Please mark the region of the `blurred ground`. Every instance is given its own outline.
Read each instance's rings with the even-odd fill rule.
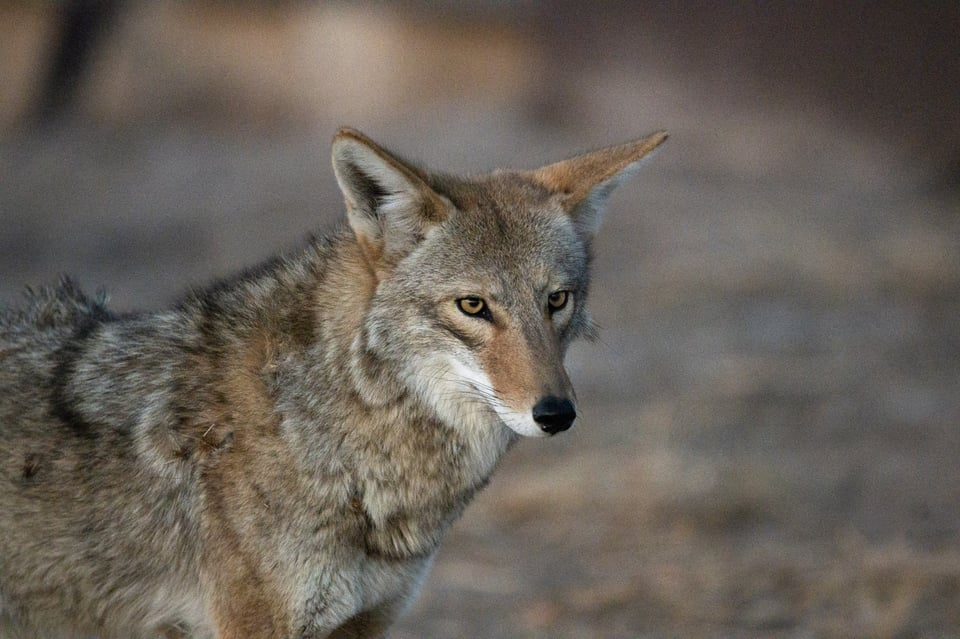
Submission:
[[[342,209],[326,155],[334,128],[348,123],[429,166],[469,172],[499,165],[532,166],[665,127],[672,140],[614,199],[600,237],[592,306],[602,339],[576,347],[569,358],[583,417],[563,438],[520,444],[447,540],[419,601],[393,637],[960,637],[960,60],[960,10],[946,5],[805,3],[801,9],[644,3],[490,3],[468,3],[284,5],[268,11],[256,3],[127,2],[93,57],[71,109],[43,125],[29,124],[57,21],[46,3],[17,2],[0,5],[0,123],[0,303],[14,303],[22,287],[72,272],[89,288],[106,287],[118,309],[161,307],[184,289],[296,245],[307,232],[334,223]]]

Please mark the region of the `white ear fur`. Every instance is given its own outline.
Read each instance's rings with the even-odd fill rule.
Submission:
[[[423,235],[428,227],[442,220],[446,211],[445,200],[430,188],[416,170],[358,132],[348,129],[339,131],[333,142],[332,155],[334,171],[347,205],[349,223],[369,259],[375,261],[396,257],[413,246]]]

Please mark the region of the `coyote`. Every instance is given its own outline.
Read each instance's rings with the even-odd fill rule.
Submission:
[[[605,200],[618,181],[667,138],[664,132],[529,171],[499,170],[481,177],[463,178],[425,171],[389,152],[358,132],[344,128],[332,141],[333,164],[346,204],[348,224],[291,256],[282,257],[188,295],[169,311],[117,315],[65,278],[56,286],[28,292],[25,307],[0,313],[0,638],[122,638],[185,637],[228,639],[380,637],[418,593],[441,539],[517,438],[553,435],[570,428],[576,414],[574,393],[561,361],[571,340],[592,332],[586,309],[591,247]]]

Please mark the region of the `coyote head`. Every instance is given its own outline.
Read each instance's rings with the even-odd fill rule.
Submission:
[[[353,367],[360,367],[367,384],[398,385],[430,406],[439,418],[453,428],[489,428],[505,425],[522,436],[549,436],[571,427],[576,415],[575,394],[563,365],[564,352],[574,338],[590,333],[591,325],[586,309],[592,237],[598,229],[605,200],[620,179],[667,138],[662,132],[634,142],[593,152],[532,171],[499,171],[473,179],[426,172],[397,157],[354,130],[344,129],[335,136],[332,153],[336,176],[346,200],[349,222],[374,287],[354,349]]]

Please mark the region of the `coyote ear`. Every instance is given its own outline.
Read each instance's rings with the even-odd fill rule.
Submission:
[[[573,220],[577,231],[587,239],[593,238],[600,225],[606,200],[617,185],[634,170],[638,167],[642,160],[667,139],[667,133],[660,131],[640,140],[599,150],[546,166],[533,172],[534,178],[558,194],[563,207]]]
[[[387,268],[412,249],[423,237],[430,227],[443,221],[448,215],[448,202],[428,186],[421,171],[393,155],[357,131],[350,129],[341,129],[333,140],[332,157],[335,174],[346,203],[349,223],[368,261],[377,271]]]

